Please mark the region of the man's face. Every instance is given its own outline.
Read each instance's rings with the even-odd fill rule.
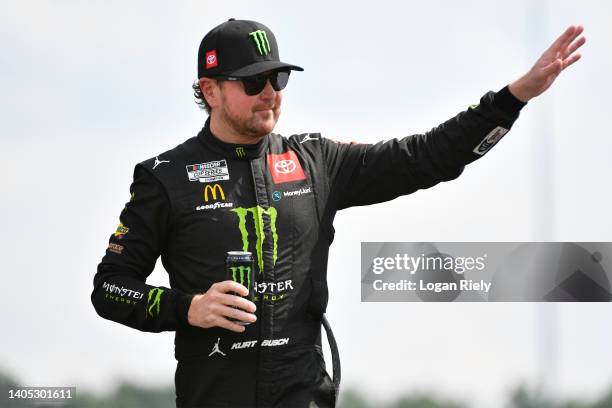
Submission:
[[[275,126],[279,118],[282,99],[282,91],[275,91],[268,80],[264,89],[259,94],[252,96],[247,95],[244,90],[243,84],[239,81],[223,81],[223,83],[219,83],[220,91],[219,104],[213,110],[215,116],[234,131],[240,135],[257,139],[271,132]]]

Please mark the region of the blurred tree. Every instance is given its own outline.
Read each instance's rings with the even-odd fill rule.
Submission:
[[[401,397],[397,402],[391,405],[392,408],[463,408],[466,406],[457,402],[441,401],[437,400],[430,396],[422,394],[417,394],[419,395],[405,396]]]
[[[610,389],[606,395],[599,401],[593,404],[590,408],[612,408],[612,389]]]
[[[348,389],[341,392],[338,402],[338,408],[369,408],[373,406],[363,397],[361,393],[353,389]]]
[[[551,402],[547,400],[542,396],[540,392],[536,391],[531,391],[524,385],[519,385],[511,394],[509,408],[559,408],[554,406]]]
[[[143,387],[136,385],[124,383],[111,395],[98,398],[89,393],[77,393],[78,408],[166,408],[175,406],[175,393],[174,386],[156,387]]]

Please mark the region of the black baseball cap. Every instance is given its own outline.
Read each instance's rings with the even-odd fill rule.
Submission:
[[[203,39],[200,45],[198,55],[198,78],[220,76],[247,77],[271,70],[285,69],[303,71],[301,67],[281,62],[279,56],[278,46],[274,35],[270,29],[262,24],[254,21],[230,19],[212,29]]]

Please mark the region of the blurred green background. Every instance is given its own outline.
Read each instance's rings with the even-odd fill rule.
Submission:
[[[166,408],[175,406],[174,384],[163,387],[145,387],[125,382],[117,387],[114,392],[104,395],[95,394],[77,389],[77,397],[72,404],[56,405],[52,406],[87,408]],[[451,396],[442,396],[427,392],[407,393],[389,402],[383,403],[374,400],[356,390],[348,388],[341,391],[338,408],[471,408],[470,402],[457,400]],[[612,385],[606,394],[596,400],[578,399],[580,400],[557,401],[551,396],[544,395],[538,390],[525,385],[519,385],[508,395],[504,408],[612,408]],[[38,407],[42,405],[31,402],[15,400],[8,400],[9,390],[18,388],[23,385],[6,373],[0,372],[0,391],[3,396],[0,400],[0,407]]]

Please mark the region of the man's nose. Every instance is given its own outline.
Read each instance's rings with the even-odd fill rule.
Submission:
[[[269,79],[268,79],[264,88],[260,94],[260,97],[264,99],[271,99],[275,97],[276,92],[272,86]]]

